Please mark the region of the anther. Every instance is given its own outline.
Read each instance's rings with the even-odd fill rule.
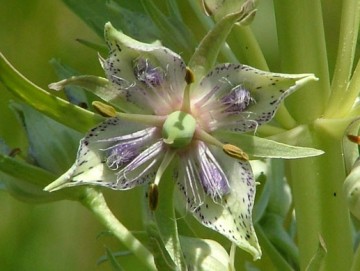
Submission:
[[[96,101],[92,102],[93,107],[98,111],[98,113],[105,117],[115,117],[117,113],[115,109],[111,106],[103,103],[99,101]]]
[[[185,82],[186,80],[187,84],[190,84],[194,82],[195,78],[194,73],[192,71],[189,67],[186,67]]]
[[[158,203],[158,198],[159,194],[158,189],[158,185],[154,183],[151,183],[149,187],[149,194],[148,192],[149,198],[149,206],[151,211],[152,211],[156,210]]]
[[[231,144],[224,144],[223,147],[223,151],[228,155],[231,157],[241,160],[243,160],[248,161],[249,159],[248,155],[242,150],[236,146]]]

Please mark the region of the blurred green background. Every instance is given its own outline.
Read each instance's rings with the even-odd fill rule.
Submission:
[[[112,238],[102,234],[104,229],[86,209],[76,202],[64,201],[45,204],[32,204],[21,202],[14,198],[5,191],[0,190],[0,270],[4,271],[81,270],[112,270],[108,263],[97,265],[97,261],[105,252],[105,247],[110,247],[112,251],[124,249]],[[99,38],[59,0],[33,0],[29,1],[15,0],[0,0],[0,50],[13,65],[24,75],[42,88],[47,89],[48,84],[58,80],[49,62],[50,58],[57,58],[84,74],[92,74],[103,75],[97,60],[97,53],[85,47],[76,41],[77,38],[100,42]],[[20,147],[25,152],[28,146],[22,132],[22,128],[8,107],[8,102],[14,99],[0,83],[1,98],[0,103],[0,137],[12,148]],[[139,196],[139,191],[120,193],[106,191],[110,207],[122,222],[131,229],[140,229],[140,218],[141,212],[134,212],[141,207],[133,199]],[[125,260],[124,266],[131,265],[131,257]]]

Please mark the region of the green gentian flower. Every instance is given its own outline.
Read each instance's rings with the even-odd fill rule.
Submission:
[[[152,209],[156,208],[158,185],[164,171],[172,161],[176,162],[173,178],[182,196],[188,211],[192,213],[200,223],[220,233],[240,247],[253,255],[254,259],[260,258],[261,250],[252,223],[252,211],[256,187],[248,156],[238,147],[222,142],[214,136],[214,131],[229,130],[243,133],[256,130],[259,126],[271,120],[282,100],[306,82],[315,78],[310,74],[290,75],[264,72],[245,65],[237,64],[221,64],[216,66],[204,77],[194,74],[185,64],[179,55],[158,44],[147,44],[139,42],[117,31],[108,23],[105,27],[105,38],[111,53],[107,59],[99,58],[108,79],[89,76],[70,78],[51,85],[52,89],[60,89],[69,84],[84,86],[121,111],[116,112],[110,107],[97,103],[103,113],[112,116],[88,132],[86,136],[81,140],[75,164],[57,180],[44,189],[51,191],[70,186],[89,185],[103,186],[117,190],[125,190],[150,183],[149,195]]]

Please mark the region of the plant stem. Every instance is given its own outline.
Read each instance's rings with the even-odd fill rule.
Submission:
[[[325,151],[324,155],[318,157],[294,160],[288,162],[289,176],[288,176],[291,183],[295,206],[298,229],[298,237],[300,256],[300,262],[301,270],[304,270],[317,250],[319,235],[323,238],[328,252],[324,259],[324,270],[349,270],[352,262],[352,242],[351,229],[348,209],[343,191],[343,181],[345,177],[345,170],[342,158],[342,151],[341,142],[337,139],[332,137],[324,130],[320,129],[315,127],[312,132],[313,142],[308,142],[308,145]]]
[[[127,228],[119,222],[108,207],[102,193],[92,188],[84,188],[84,194],[81,200],[81,203],[90,210],[101,223],[117,238],[148,268],[148,270],[156,270],[153,256],[147,248],[143,246],[141,242],[137,240]]]
[[[348,83],[351,76],[358,34],[360,17],[360,0],[344,0],[343,5],[341,19],[339,45],[335,69],[331,88],[332,92],[325,115],[329,117],[338,116],[342,116],[349,112],[354,101],[358,93],[358,91],[349,94],[348,87]]]
[[[301,123],[308,123],[322,115],[325,109],[330,92],[330,88],[326,50],[321,7],[321,1],[307,0],[274,0],[275,11],[279,42],[279,49],[282,61],[282,72],[293,73],[306,73],[310,72],[314,73],[316,77],[320,78],[319,82],[309,84],[287,98],[286,103],[288,109],[294,119]]]

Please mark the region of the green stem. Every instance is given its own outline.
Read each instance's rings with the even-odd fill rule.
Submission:
[[[357,95],[358,91],[349,95],[348,83],[351,76],[358,34],[360,18],[360,0],[344,0],[343,4],[340,29],[339,45],[336,64],[331,88],[332,92],[327,109],[325,113],[326,117],[341,116],[349,112]]]
[[[256,232],[259,239],[259,242],[262,248],[266,254],[270,257],[272,262],[277,269],[277,270],[288,271],[292,271],[293,269],[287,262],[273,245],[267,237],[267,236],[259,224],[255,224],[254,226]]]
[[[309,84],[297,92],[288,97],[286,101],[287,107],[294,119],[301,123],[308,123],[322,115],[325,109],[330,92],[330,88],[326,50],[321,7],[321,1],[307,0],[274,0],[274,3],[279,42],[279,50],[281,54],[283,72],[292,73],[306,73],[310,72],[314,73],[316,77],[320,78],[319,82]]]
[[[356,271],[360,270],[360,246],[358,246],[355,253],[354,258],[353,265],[352,263],[351,271]]]
[[[260,47],[250,27],[248,26],[243,26],[235,24],[231,33],[229,36],[229,45],[233,48],[234,52],[240,51],[240,55],[242,55],[244,59],[245,63],[249,65],[265,71],[269,70],[267,63]]]
[[[299,159],[287,162],[289,172],[288,177],[292,186],[292,190],[294,198],[296,217],[297,223],[301,270],[304,270],[313,256],[317,252],[319,235],[323,238],[328,252],[324,259],[324,270],[349,270],[352,262],[352,243],[351,228],[348,209],[345,197],[343,193],[343,182],[345,178],[345,170],[342,158],[342,149],[341,142],[323,130],[316,127],[312,132],[313,142],[307,142],[308,145],[325,151],[324,155],[313,158]]]
[[[200,5],[200,1],[198,1],[188,0],[189,5],[193,10],[196,15],[196,16],[206,31],[207,34],[214,26],[214,23],[210,17],[206,16],[203,10]],[[236,63],[238,62],[237,58],[232,51],[229,46],[225,45],[221,47],[220,51],[222,54],[226,59],[228,61],[232,63]]]
[[[119,222],[108,207],[104,198],[103,194],[92,188],[87,188],[81,201],[84,206],[88,208],[103,225],[117,238],[148,268],[147,270],[156,270],[153,255],[149,251],[141,242],[137,240],[127,228]]]
[[[284,103],[282,103],[279,107],[275,116],[275,120],[284,128],[289,130],[295,127],[296,126],[296,122],[291,115],[287,109]]]
[[[345,93],[344,95],[344,99],[342,109],[346,110],[347,111],[343,113],[347,115],[349,114],[347,113],[352,113],[353,109],[353,106],[354,102],[358,96],[360,91],[360,60],[359,60],[356,67],[351,80],[348,86],[346,95]]]

